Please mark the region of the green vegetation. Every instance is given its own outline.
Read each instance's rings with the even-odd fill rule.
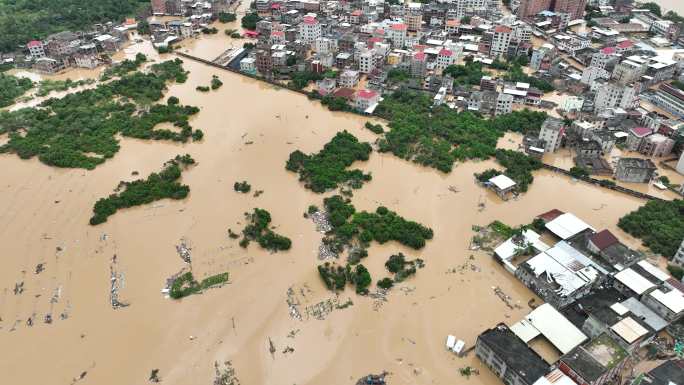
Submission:
[[[26,78],[17,77],[0,73],[0,108],[14,104],[16,98],[17,98],[33,87],[33,83],[30,79]],[[2,132],[0,127],[0,133]]]
[[[235,13],[219,12],[218,17],[219,22],[223,23],[227,23],[235,21],[237,18]]]
[[[386,277],[377,282],[377,286],[383,289],[389,289],[394,286],[394,281],[390,278]]]
[[[134,16],[149,6],[149,0],[90,0],[85,7],[84,2],[79,0],[2,0],[0,4],[0,52],[6,52],[13,51],[33,39],[42,39],[53,33],[68,30],[86,30],[94,24],[111,21],[120,22],[126,17]]]
[[[315,81],[322,80],[324,75],[309,71],[303,71],[301,72],[295,72],[290,75],[291,81],[290,83],[293,88],[300,90],[306,87],[310,82]]]
[[[403,253],[398,253],[389,257],[385,264],[386,269],[390,272],[394,274],[394,282],[398,283],[415,274],[417,268],[420,268],[424,267],[424,261],[420,258],[411,261],[407,261]]]
[[[257,22],[261,20],[261,19],[256,12],[250,12],[252,13],[247,13],[241,20],[241,24],[242,28],[249,30],[255,30]]]
[[[639,5],[638,9],[647,9],[652,13],[657,16],[662,16],[661,9],[661,8],[657,3],[653,2],[648,2],[643,4]]]
[[[90,79],[75,81],[68,79],[64,81],[60,80],[51,80],[47,79],[43,80],[39,83],[38,90],[35,95],[40,97],[45,96],[54,91],[65,91],[71,88],[79,87],[84,85],[93,84],[96,80]]]
[[[677,12],[671,10],[666,13],[663,17],[664,19],[672,21],[676,23],[684,23],[684,17],[680,16]]]
[[[372,282],[370,274],[366,267],[361,264],[359,264],[352,268],[348,263],[345,267],[327,262],[318,266],[319,274],[327,288],[334,291],[344,290],[347,283],[348,282],[356,287],[356,293],[364,295],[368,293],[368,288]]]
[[[141,53],[137,53],[134,60],[127,59],[119,63],[108,68],[102,73],[101,78],[103,80],[108,80],[115,76],[120,77],[135,71],[139,69],[141,65],[147,62],[147,56]]]
[[[291,240],[284,236],[275,233],[268,227],[271,221],[271,216],[269,212],[263,209],[255,208],[253,213],[245,213],[245,217],[248,223],[242,232],[244,236],[240,242],[241,247],[246,248],[251,241],[255,241],[263,248],[273,252],[291,249]]]
[[[337,97],[330,95],[326,95],[321,99],[321,104],[327,106],[330,111],[351,111],[352,107],[348,103],[347,99],[341,97]]]
[[[206,27],[201,30],[202,33],[205,34],[211,35],[212,34],[216,34],[218,33],[218,29],[214,27]]]
[[[370,144],[363,142],[359,142],[357,138],[345,130],[336,134],[331,141],[327,143],[319,153],[307,155],[298,150],[291,153],[285,167],[289,171],[300,173],[300,181],[305,182],[305,187],[317,193],[322,193],[327,190],[335,188],[344,182],[353,188],[360,188],[363,183],[371,179],[370,174],[365,174],[360,170],[346,170],[355,161],[367,161],[372,150]]]
[[[444,69],[443,74],[451,76],[454,80],[454,84],[459,85],[479,85],[482,77],[490,74],[483,70],[482,63],[469,61],[464,65],[450,65]]]
[[[163,170],[159,173],[153,173],[144,180],[138,180],[131,182],[120,182],[115,193],[106,198],[99,199],[94,206],[93,211],[94,213],[90,220],[90,225],[97,225],[107,221],[107,218],[115,213],[119,209],[132,207],[150,203],[159,200],[167,198],[178,200],[186,198],[190,190],[189,186],[178,183],[178,179],[181,177],[182,169],[187,167],[195,163],[194,159],[187,154],[183,156],[179,156],[165,163]]]
[[[424,247],[426,240],[432,239],[434,231],[416,222],[409,221],[382,206],[378,207],[375,212],[371,213],[365,211],[357,212],[354,206],[340,195],[336,195],[324,199],[324,204],[327,211],[332,229],[326,236],[323,241],[330,247],[332,251],[338,253],[342,251],[345,246],[350,246],[356,238],[362,248],[367,247],[372,240],[382,244],[391,240],[397,241],[404,245],[416,249]]]
[[[374,124],[370,122],[366,122],[365,124],[365,128],[369,129],[372,132],[376,134],[383,134],[384,132],[382,125],[378,124]]]
[[[244,181],[240,182],[235,182],[234,185],[234,190],[237,192],[243,193],[247,193],[251,190],[251,186],[247,181]]]
[[[569,171],[570,175],[575,178],[579,179],[583,179],[589,177],[589,171],[582,167],[574,166]]]
[[[518,66],[525,66],[529,63],[529,59],[525,56],[518,56],[508,61],[502,61],[498,59],[500,58],[495,58],[493,62],[489,67],[499,70],[509,70],[513,64],[513,66],[517,65]]]
[[[471,159],[486,159],[496,154],[496,145],[499,138],[507,131],[527,133],[538,131],[546,117],[545,113],[526,110],[513,112],[488,120],[469,112],[460,113],[443,106],[432,108],[432,100],[427,94],[404,90],[400,90],[384,98],[376,110],[378,115],[390,121],[389,126],[390,130],[378,142],[380,152],[390,152],[403,159],[410,160],[428,167],[432,167],[446,173],[450,172],[455,161]]]
[[[151,31],[149,23],[145,20],[139,20],[137,24],[137,30],[139,34],[144,35],[150,35]]]
[[[672,276],[678,280],[681,281],[684,276],[684,268],[681,267],[673,264],[668,264],[667,269]]]
[[[512,150],[496,149],[496,158],[499,163],[507,169],[503,173],[516,182],[518,191],[525,192],[528,190],[528,186],[534,181],[532,171],[540,169],[542,165],[541,161],[537,159],[520,152]]]
[[[684,238],[684,200],[663,201],[651,200],[638,209],[624,216],[619,220],[618,225],[621,229],[635,237],[639,238],[654,252],[669,258],[673,256]]]
[[[229,273],[227,272],[211,276],[206,278],[200,282],[197,282],[194,278],[191,272],[186,272],[178,277],[174,280],[169,292],[170,297],[174,299],[179,299],[190,295],[199,293],[203,290],[226,283],[229,278]]]
[[[410,79],[410,75],[408,71],[403,69],[393,68],[388,72],[388,76],[387,77],[388,81],[395,83],[402,83],[407,81]]]
[[[196,89],[197,91],[202,92],[208,92],[210,91],[210,87],[206,86],[197,86]]]
[[[53,166],[92,169],[114,155],[120,149],[116,134],[142,139],[169,140],[184,142],[191,138],[198,140],[203,137],[203,132],[191,129],[188,118],[200,110],[196,107],[173,104],[151,104],[162,98],[167,82],[174,80],[181,82],[187,78],[187,73],[182,68],[182,60],[177,60],[151,65],[149,73],[136,72],[107,83],[100,84],[95,88],[70,94],[60,99],[50,99],[34,108],[27,108],[12,112],[0,111],[0,134],[9,133],[9,142],[0,147],[0,153],[14,153],[25,160],[37,156],[41,162]],[[172,123],[176,129],[154,129],[157,125],[164,122]]]
[[[675,87],[683,91],[684,91],[684,82],[682,82],[678,80],[674,80],[671,82],[671,86]]]
[[[550,92],[555,89],[552,84],[545,80],[532,76],[525,74],[519,63],[514,63],[510,68],[506,74],[504,75],[504,79],[509,81],[516,82],[522,82],[529,83],[531,87],[537,88],[543,92]]]

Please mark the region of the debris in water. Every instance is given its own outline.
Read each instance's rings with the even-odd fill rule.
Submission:
[[[45,264],[43,263],[39,263],[38,265],[37,263],[35,270],[35,274],[39,274],[45,270]]]
[[[214,363],[215,368],[215,377],[213,385],[240,385],[240,382],[232,365],[231,361],[226,361],[221,365],[217,362]]]
[[[188,246],[187,242],[183,237],[180,242],[180,244],[175,246],[177,251],[177,252],[183,261],[187,263],[191,263],[191,247]]]
[[[356,385],[382,385],[386,384],[386,382],[385,378],[389,373],[385,371],[382,372],[382,373],[378,375],[370,374],[365,376],[361,378],[357,381]]]
[[[149,381],[153,383],[159,383],[160,381],[159,373],[159,369],[152,369],[149,377]]]

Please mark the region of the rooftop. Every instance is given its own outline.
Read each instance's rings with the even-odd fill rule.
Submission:
[[[615,279],[620,282],[631,290],[638,295],[640,295],[652,288],[656,286],[647,279],[630,268],[628,268],[620,272],[615,275]]]
[[[505,190],[510,188],[516,185],[515,181],[503,174],[501,174],[494,177],[490,178],[488,182],[492,184],[497,188],[501,190]]]
[[[663,363],[659,366],[647,373],[647,376],[653,381],[650,381],[650,385],[659,385],[684,384],[684,359],[673,359]]]
[[[618,240],[609,230],[605,229],[601,231],[590,236],[590,240],[600,251],[618,242]]]
[[[644,137],[652,133],[651,129],[647,127],[634,127],[629,131],[633,134],[638,137]]]
[[[478,337],[482,342],[498,356],[506,361],[508,368],[527,380],[531,383],[546,374],[549,369],[549,365],[535,352],[504,324],[500,324],[495,327],[484,332]]]
[[[594,229],[583,221],[570,213],[564,213],[544,225],[548,230],[562,239],[566,239],[586,229]]]
[[[651,296],[675,314],[677,314],[684,311],[684,294],[677,289],[673,289],[666,292],[660,289],[657,289],[648,294]]]
[[[618,166],[620,167],[641,168],[645,168],[655,170],[656,168],[655,164],[649,159],[633,158],[629,158],[623,157],[618,160]]]
[[[648,330],[643,327],[632,318],[630,317],[626,317],[617,323],[611,326],[611,330],[612,330],[621,338],[629,344],[631,344],[648,333]]]
[[[569,352],[588,338],[566,318],[559,312],[553,308],[554,307],[547,303],[538,307],[531,312],[520,321],[511,326],[511,330],[526,343],[528,343],[541,334],[563,354],[565,354]]]
[[[615,341],[605,333],[603,333],[584,345],[579,347],[561,359],[576,372],[586,381],[590,382],[598,378],[604,373],[618,364],[627,356],[627,352]]]
[[[549,211],[541,214],[538,217],[542,219],[546,222],[549,222],[555,219],[561,215],[565,213],[561,211],[556,209],[553,209]]]

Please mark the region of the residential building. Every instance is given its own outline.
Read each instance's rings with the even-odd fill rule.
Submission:
[[[672,262],[680,266],[684,266],[684,238],[679,248],[675,254],[672,258]]]
[[[564,134],[565,127],[562,120],[556,118],[548,117],[542,125],[539,135],[539,139],[545,141],[545,152],[554,152],[560,148]]]
[[[495,115],[499,115],[506,114],[512,112],[513,101],[514,99],[513,95],[506,94],[500,93],[497,98],[495,113]]]
[[[372,72],[375,68],[376,60],[375,56],[372,50],[366,50],[359,55],[359,71],[362,73],[368,74]]]
[[[584,98],[576,96],[571,95],[564,97],[561,103],[560,108],[564,111],[568,112],[577,111],[581,111],[582,107],[584,103]]]
[[[339,86],[345,88],[355,88],[359,81],[359,72],[354,70],[345,70],[340,74],[339,81]]]
[[[316,18],[311,16],[305,16],[299,26],[300,39],[305,43],[310,44],[312,43],[322,36],[322,29],[320,24]]]
[[[628,131],[628,136],[626,140],[626,147],[631,151],[638,151],[646,137],[652,134],[652,130],[647,127],[634,127]]]
[[[571,20],[583,18],[584,12],[586,6],[587,0],[555,0],[554,2],[553,11],[557,13],[565,13],[570,15]]]
[[[684,150],[681,154],[676,166],[676,171],[681,174],[684,174]]]
[[[355,101],[355,106],[357,110],[361,111],[365,111],[370,108],[375,106],[379,102],[380,96],[379,92],[372,90],[364,89],[357,92]]]
[[[448,49],[444,48],[439,51],[437,56],[436,65],[437,69],[443,70],[450,65],[454,64],[456,59],[454,52]]]
[[[45,52],[44,47],[42,42],[37,40],[34,40],[27,43],[27,47],[29,51],[29,54],[34,58],[41,58],[45,56]]]
[[[622,157],[618,161],[615,174],[615,178],[622,182],[639,183],[647,183],[651,181],[656,170],[656,166],[650,159],[632,158],[626,158]]]
[[[550,9],[552,1],[550,0],[520,0],[520,4],[517,10],[517,14],[519,18],[524,19],[532,18],[539,13],[546,10]]]
[[[413,56],[411,60],[410,69],[411,76],[415,78],[422,78],[425,76],[427,63],[426,60],[426,54],[423,52],[416,52]]]
[[[646,67],[640,63],[630,60],[624,60],[616,65],[613,72],[612,77],[618,84],[622,85],[626,85],[632,83],[636,81],[645,73]]]
[[[680,287],[673,278],[671,278],[665,273],[661,271],[661,273],[668,277],[672,282],[666,282],[642,297],[642,302],[667,321],[672,322],[676,321],[684,316],[684,293],[678,288]]]
[[[661,385],[684,384],[684,359],[678,358],[673,358],[664,362],[657,367],[646,373],[642,382],[651,385]]]
[[[684,118],[684,91],[678,89],[668,84],[661,84],[658,90],[652,99],[654,104],[675,115],[680,118]]]
[[[636,85],[631,85],[623,86],[611,83],[600,81],[596,81],[595,84],[596,93],[594,101],[594,109],[596,112],[600,112],[605,109],[618,107],[624,109],[630,109],[634,107],[638,100],[636,96],[638,94]]]
[[[675,144],[675,141],[659,133],[655,133],[646,137],[642,142],[638,149],[639,152],[645,155],[653,157],[661,157],[668,156],[671,152]]]
[[[495,57],[499,57],[504,56],[507,54],[510,42],[511,42],[512,30],[510,27],[503,25],[499,25],[494,28],[491,45],[490,52],[490,56]]]
[[[167,11],[166,6],[167,0],[151,0],[152,13],[155,15],[166,15]]]
[[[251,75],[257,75],[256,59],[252,57],[245,57],[247,58],[243,58],[240,62],[240,71]]]
[[[607,383],[620,374],[627,360],[628,352],[607,333],[604,333],[591,340],[587,343],[578,347],[560,359],[558,367],[564,373],[574,380],[577,384],[586,385],[602,385]]]
[[[487,330],[478,336],[475,348],[475,354],[495,375],[503,380],[506,385],[532,385],[549,371],[549,365],[533,350],[515,334],[512,330],[502,323],[491,329]]]
[[[402,49],[405,45],[406,38],[407,32],[407,25],[403,23],[396,23],[390,26],[388,33],[389,40],[392,42],[392,47]]]
[[[422,27],[422,19],[423,15],[421,11],[421,3],[408,3],[408,9],[404,16],[404,20],[406,24],[409,31],[420,31]]]

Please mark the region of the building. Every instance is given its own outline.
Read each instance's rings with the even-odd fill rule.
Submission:
[[[638,149],[639,152],[645,155],[653,157],[662,157],[667,156],[671,153],[673,148],[675,144],[675,141],[659,133],[655,133],[646,137],[641,143]]]
[[[552,1],[550,0],[520,0],[520,4],[517,10],[517,14],[519,18],[524,19],[532,18],[539,13],[546,10],[550,10]]]
[[[436,68],[443,70],[449,66],[455,63],[455,56],[454,52],[448,49],[444,48],[439,51],[437,57],[436,64]]]
[[[376,61],[375,56],[372,50],[366,50],[359,55],[359,71],[362,73],[368,74],[372,72],[375,68]]]
[[[166,4],[167,0],[151,0],[152,13],[155,15],[166,15],[167,13]]]
[[[511,330],[504,324],[500,324],[495,327],[484,332],[478,336],[475,348],[476,355],[495,375],[503,380],[506,385],[532,385],[549,371],[549,365]]]
[[[654,104],[675,115],[680,118],[684,118],[684,91],[678,89],[668,84],[661,84],[658,90],[652,99]]]
[[[603,385],[619,375],[625,364],[629,353],[623,348],[607,333],[603,333],[583,345],[578,347],[560,359],[558,368],[572,379],[578,384],[583,385]]]
[[[646,137],[652,134],[652,130],[647,127],[635,127],[630,129],[626,140],[626,144],[627,148],[631,151],[638,151]]]
[[[623,158],[618,159],[615,175],[616,179],[623,182],[636,183],[647,183],[652,180],[656,170],[656,166],[650,159],[630,158]]]
[[[511,41],[512,31],[510,27],[503,25],[499,25],[494,28],[492,39],[491,46],[489,54],[493,57],[500,57],[506,55]]]
[[[322,36],[322,29],[320,24],[316,18],[311,16],[305,16],[299,26],[299,32],[300,38],[303,42],[307,44],[311,44]]]
[[[544,140],[546,145],[544,149],[546,153],[547,152],[554,152],[561,147],[562,140],[564,135],[565,127],[562,120],[552,117],[548,117],[542,125],[539,136],[539,139]]]
[[[684,266],[684,240],[683,240],[679,248],[675,254],[672,259],[672,262],[680,266]]]
[[[406,38],[407,32],[407,25],[403,23],[396,23],[391,26],[388,32],[389,39],[392,43],[392,47],[402,49],[405,45]]]
[[[247,58],[243,58],[240,62],[240,71],[254,76],[257,74],[256,59],[252,57],[245,57]]]
[[[339,78],[339,86],[345,88],[355,88],[359,81],[359,72],[354,70],[344,70]]]
[[[27,47],[29,51],[29,54],[34,58],[41,58],[45,56],[45,52],[44,47],[42,42],[37,40],[34,40],[27,43]]]
[[[628,85],[624,86],[607,82],[597,81],[595,83],[596,95],[594,101],[594,111],[599,112],[606,109],[619,107],[626,110],[633,108],[638,100],[636,96],[638,94],[636,85]]]
[[[661,385],[684,384],[684,359],[674,358],[664,362],[657,367],[646,373],[642,382],[651,385]]]
[[[510,113],[512,112],[513,101],[514,99],[513,95],[506,94],[500,93],[497,98],[496,108],[495,111],[495,115],[500,115]]]
[[[533,310],[521,320],[510,327],[510,328],[524,343],[529,344],[532,340],[541,336],[546,340],[562,355],[566,354],[573,350],[588,339],[586,335],[574,325],[564,316],[549,304],[546,303],[539,306]]]
[[[355,106],[357,110],[361,111],[365,111],[372,107],[376,106],[380,99],[380,95],[377,91],[364,89],[357,92],[355,100]]]
[[[516,182],[504,174],[500,174],[489,179],[487,183],[495,192],[500,198],[506,200],[509,193],[513,192],[516,186]]]
[[[587,1],[588,0],[555,0],[554,2],[553,11],[557,13],[565,13],[570,15],[570,20],[578,19],[582,19],[583,17]]]

